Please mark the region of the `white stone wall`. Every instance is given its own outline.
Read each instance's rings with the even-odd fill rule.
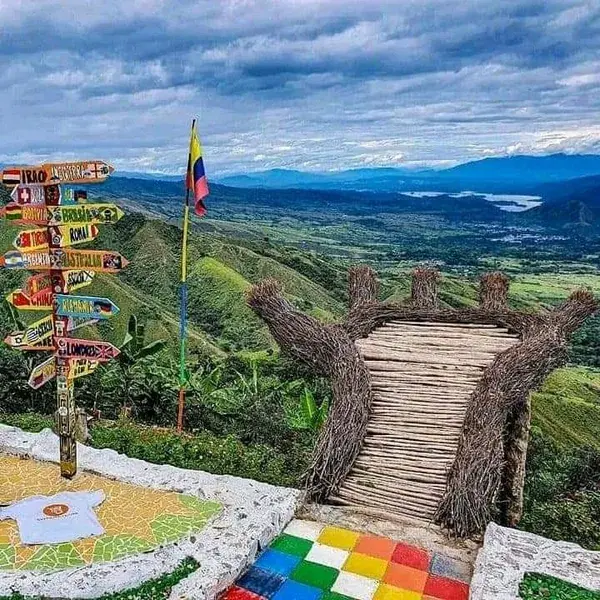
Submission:
[[[150,553],[126,558],[118,561],[47,573],[28,571],[0,571],[0,597],[15,591],[30,596],[41,596],[55,598],[94,598],[104,594],[130,588],[174,570],[185,557],[193,557],[201,567],[174,587],[171,599],[210,599],[233,583],[237,577],[254,559],[258,550],[269,544],[293,517],[301,499],[301,492],[231,476],[221,476],[164,465],[157,465],[131,458],[108,449],[98,450],[77,444],[80,468],[114,479],[146,487],[189,494],[201,499],[215,500],[223,505],[222,512],[200,532]],[[0,425],[0,453],[25,454],[35,459],[58,462],[58,439],[49,429],[37,434],[25,433],[19,429]]]
[[[483,547],[480,551],[475,564],[475,570],[471,586],[470,600],[519,600],[519,585],[525,573],[534,572],[552,576],[591,590],[600,590],[600,552],[587,551],[575,544],[564,542],[557,542],[529,533],[501,527],[491,522],[486,531]]]

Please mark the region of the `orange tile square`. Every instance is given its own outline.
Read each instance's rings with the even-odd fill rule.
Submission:
[[[378,588],[372,600],[422,600],[422,593],[403,589],[385,584],[381,584]]]
[[[428,576],[427,572],[404,565],[391,562],[383,578],[383,582],[389,585],[408,590],[421,593],[424,591]]]
[[[391,540],[382,537],[367,535],[362,535],[353,551],[389,561],[396,547],[397,543]]]
[[[326,526],[323,530],[316,541],[321,544],[343,549],[344,550],[353,550],[361,534],[349,530],[330,526]]]
[[[342,570],[350,572],[380,581],[386,572],[388,565],[388,561],[356,552],[352,552],[344,564]]]

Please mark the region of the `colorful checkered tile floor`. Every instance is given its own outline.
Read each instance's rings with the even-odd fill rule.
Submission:
[[[222,600],[468,600],[470,573],[467,565],[440,554],[430,554],[423,550],[385,538],[372,536],[309,521],[294,520],[260,557],[252,567],[222,596]]]

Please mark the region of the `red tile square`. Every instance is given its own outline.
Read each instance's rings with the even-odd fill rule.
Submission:
[[[391,558],[392,562],[398,563],[407,566],[424,571],[428,571],[431,559],[430,555],[424,550],[402,543],[398,543]]]
[[[439,576],[429,575],[424,588],[424,594],[428,595],[440,600],[468,600],[469,596],[469,586],[465,583]]]
[[[263,597],[250,591],[237,586],[233,586],[230,588],[220,596],[220,600],[265,600]]]

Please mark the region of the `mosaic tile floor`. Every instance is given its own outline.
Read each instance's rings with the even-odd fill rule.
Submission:
[[[252,567],[222,596],[222,600],[468,600],[470,575],[466,565],[440,554],[430,554],[420,549],[385,538],[363,535],[356,532],[308,521],[294,520],[260,557]]]
[[[130,555],[152,550],[160,545],[178,540],[188,534],[202,530],[208,522],[221,508],[218,503],[198,500],[191,496],[141,487],[82,472],[72,481],[61,479],[57,465],[12,457],[0,456],[0,504],[9,504],[33,495],[52,495],[65,491],[84,491],[103,490],[107,498],[95,511],[105,531],[104,535],[64,544],[26,546],[21,544],[16,521],[0,521],[0,569],[48,570],[116,560]]]

